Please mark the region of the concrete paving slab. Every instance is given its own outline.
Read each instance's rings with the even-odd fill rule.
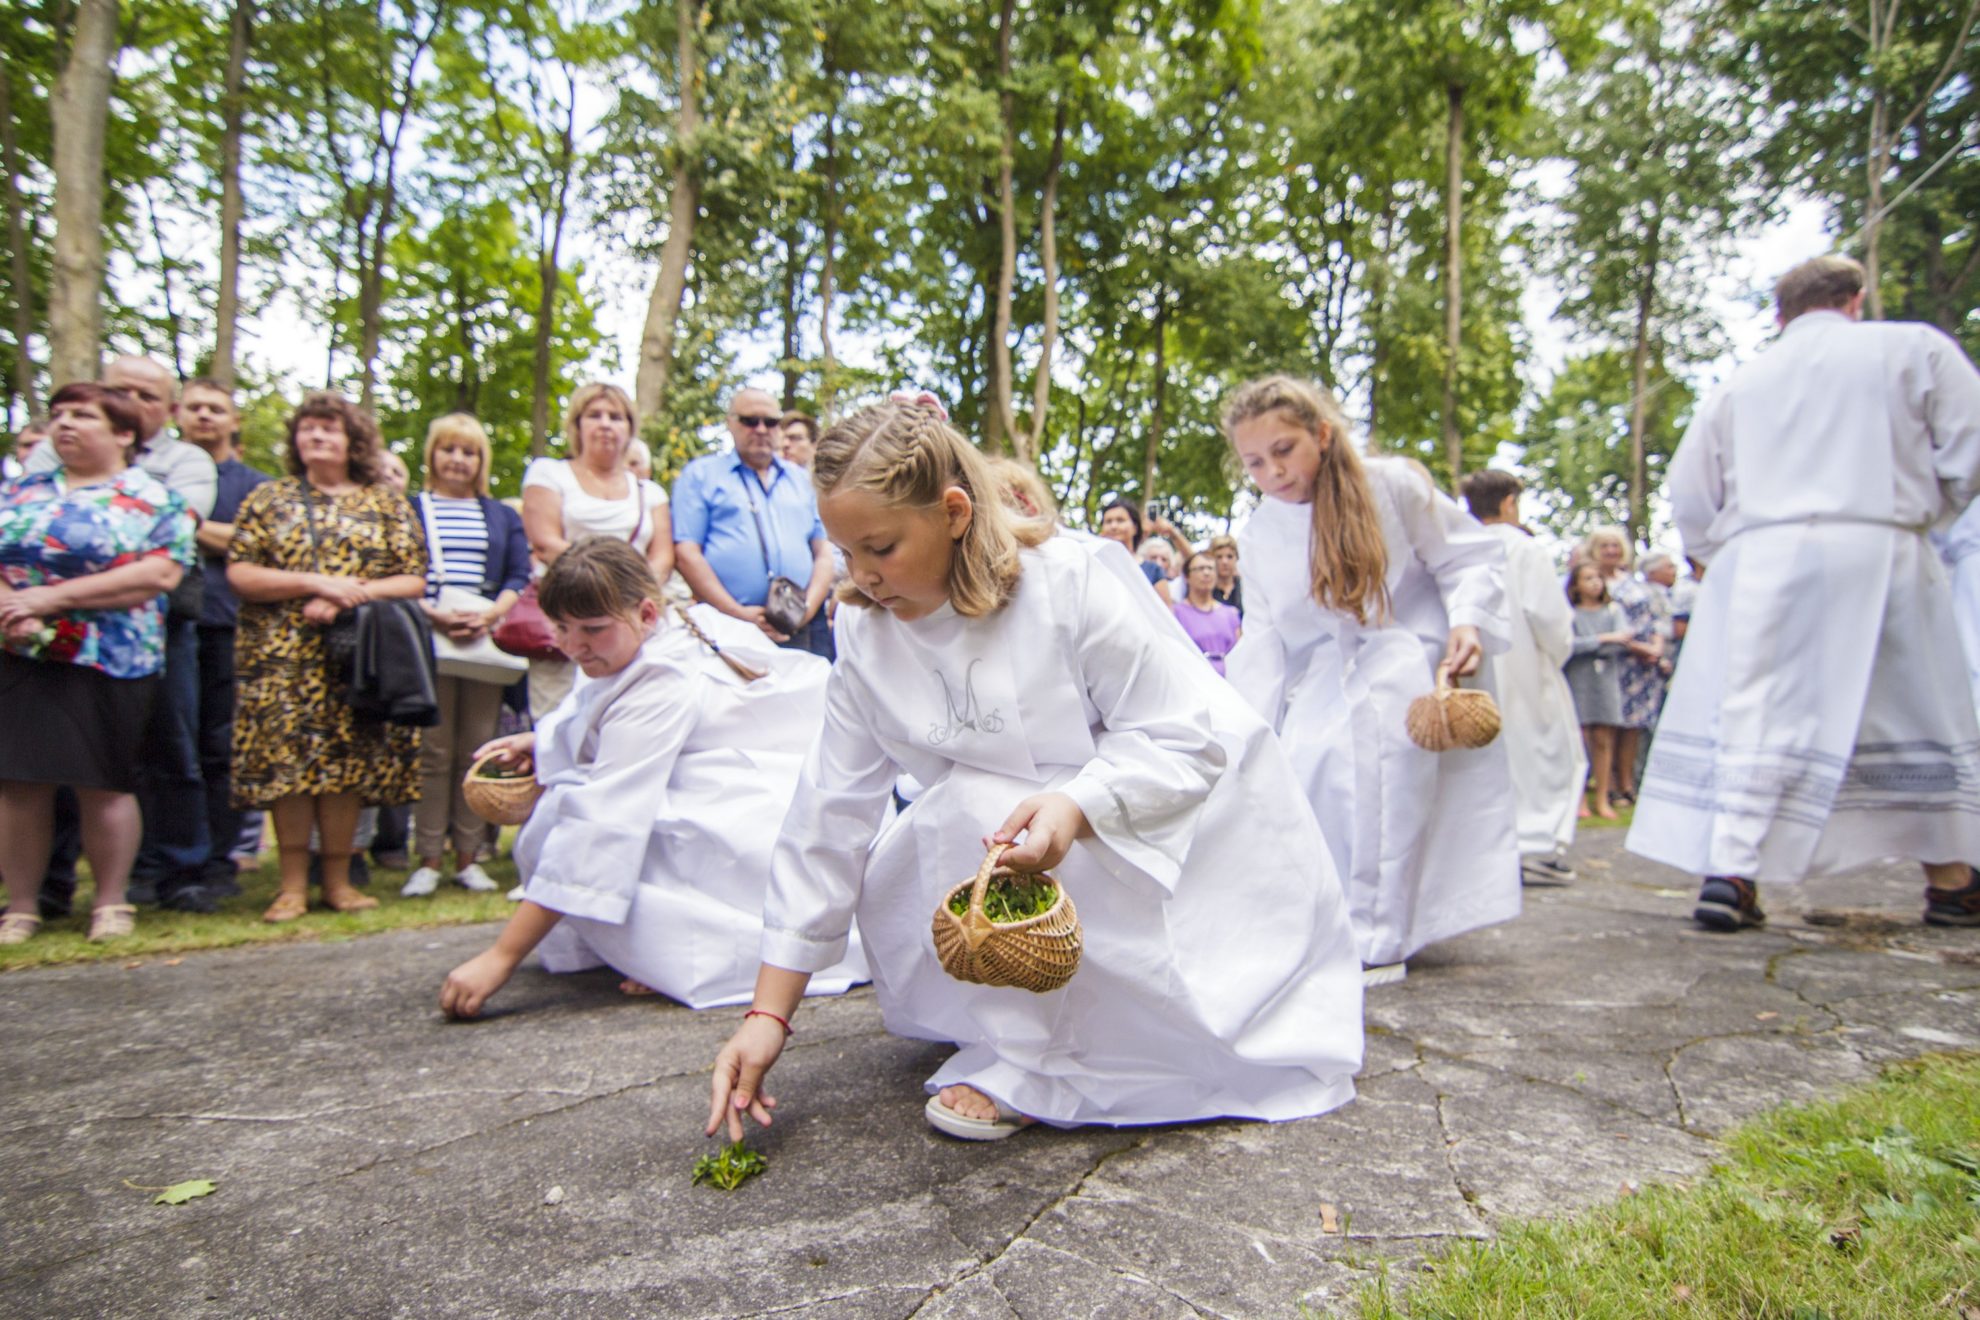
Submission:
[[[1705,1167],[1721,1132],[1771,1105],[1829,1094],[1890,1062],[1932,1050],[1980,1047],[1980,934],[1919,927],[1917,873],[1883,867],[1769,896],[1770,928],[1727,938],[1691,928],[1691,882],[1623,854],[1619,831],[1599,831],[1577,846],[1578,883],[1531,892],[1521,920],[1426,951],[1403,984],[1371,992],[1361,1096],[1336,1114],[1294,1123],[1029,1133],[990,1145],[957,1144],[925,1128],[920,1084],[948,1050],[886,1035],[870,991],[808,1003],[774,1085],[784,1100],[776,1126],[754,1138],[770,1170],[732,1194],[690,1185],[711,1059],[741,1010],[694,1013],[663,1001],[624,999],[607,972],[555,978],[526,967],[478,1024],[445,1023],[433,1002],[444,972],[489,941],[491,928],[401,932],[348,943],[247,949],[0,975],[11,1035],[0,1087],[0,1214],[11,1250],[0,1268],[0,1314],[44,1316],[559,1316],[1036,1318],[1348,1315],[1358,1288],[1386,1268],[1394,1288],[1450,1242],[1487,1237],[1505,1215],[1556,1214]],[[142,1190],[199,1176],[220,1184],[213,1197],[163,1208]]]

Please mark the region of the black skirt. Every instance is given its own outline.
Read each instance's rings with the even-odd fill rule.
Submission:
[[[28,659],[0,651],[0,780],[125,792],[136,791],[141,741],[161,682],[160,674],[121,680],[85,666]]]

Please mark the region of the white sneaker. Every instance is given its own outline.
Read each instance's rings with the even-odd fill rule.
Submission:
[[[526,884],[519,884],[505,895],[510,902],[520,902],[526,897]]]
[[[454,879],[455,883],[473,892],[493,892],[499,887],[482,869],[478,864],[471,863],[455,873]]]
[[[427,866],[422,866],[413,872],[400,891],[401,897],[416,898],[431,896],[435,892],[441,876],[437,869]]]

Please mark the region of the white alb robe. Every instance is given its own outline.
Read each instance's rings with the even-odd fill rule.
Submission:
[[[1510,642],[1504,590],[1504,552],[1500,541],[1401,458],[1364,459],[1387,549],[1391,620],[1364,625],[1313,600],[1310,585],[1311,506],[1266,499],[1239,534],[1247,606],[1244,635],[1226,661],[1229,680],[1279,733],[1343,878],[1363,962],[1376,965],[1401,961],[1428,944],[1517,916],[1522,904],[1512,791],[1505,746],[1498,740],[1482,749],[1434,754],[1416,747],[1406,732],[1409,702],[1430,691],[1453,625],[1475,625],[1488,655],[1504,653]]]
[[[1953,341],[1929,326],[1857,322],[1838,311],[1817,311],[1792,320],[1775,343],[1707,398],[1670,463],[1672,511],[1688,555],[1708,565],[1627,840],[1630,850],[1692,873],[1789,882],[1894,857],[1930,862],[1980,861],[1980,738],[1945,569],[1924,535],[1968,506],[1980,481],[1980,375]]]
[[[1515,525],[1497,522],[1486,527],[1506,548],[1505,586],[1511,635],[1509,649],[1489,662],[1503,721],[1501,738],[1506,748],[1515,804],[1518,847],[1522,855],[1547,855],[1566,848],[1573,841],[1588,765],[1573,701],[1563,670],[1572,648],[1572,612],[1553,558],[1542,545]]]
[[[774,646],[757,630],[700,605],[691,611],[698,627],[767,676],[747,684],[690,635],[671,611],[624,671],[595,680],[583,678],[537,729],[536,774],[546,790],[516,838],[515,855],[528,899],[564,914],[537,950],[547,971],[570,972],[605,965],[695,1009],[748,1001],[753,995],[775,825],[787,810],[803,759],[822,721],[828,663],[814,656]],[[810,993],[839,993],[867,977],[856,945],[811,982]]]
[[[1330,855],[1270,731],[1173,638],[1157,630],[1115,567],[1072,539],[1058,536],[1022,554],[1022,576],[1010,603],[984,618],[962,618],[949,605],[909,623],[875,609],[842,609],[823,734],[807,765],[773,862],[762,958],[777,967],[810,972],[839,959],[856,913],[888,1030],[961,1047],[925,1085],[967,1084],[1021,1112],[1052,1123],[1152,1124],[1225,1116],[1277,1120],[1322,1113],[1350,1100],[1362,1049],[1360,971]],[[1078,802],[1094,834],[1076,842],[1055,873],[1077,905],[1084,928],[1084,961],[1068,985],[1049,994],[958,983],[941,969],[932,946],[931,919],[946,890],[975,873],[987,837],[1023,798],[1053,788]],[[905,772],[925,787],[907,811],[881,831],[892,784]]]
[[[1934,534],[1933,539],[1952,574],[1955,622],[1961,641],[1976,707],[1980,707],[1980,501],[1976,501],[1945,531]]]

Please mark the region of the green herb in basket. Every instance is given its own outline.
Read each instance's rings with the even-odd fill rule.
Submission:
[[[1030,880],[1000,877],[990,881],[987,887],[983,906],[986,917],[995,925],[1013,924],[1043,915],[1051,909],[1058,899],[1058,886],[1049,880],[1039,879]],[[964,886],[949,899],[949,910],[956,916],[964,916],[969,912],[971,889]]]
[[[764,1156],[738,1141],[709,1156],[701,1157],[694,1166],[691,1185],[707,1182],[725,1191],[733,1191],[747,1179],[763,1172],[768,1167]]]

